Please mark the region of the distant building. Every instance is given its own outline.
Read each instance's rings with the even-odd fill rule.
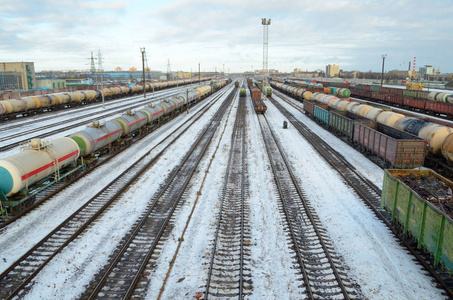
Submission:
[[[299,68],[295,68],[294,71],[294,73],[301,73],[302,71],[303,70]]]
[[[326,76],[327,78],[338,77],[339,75],[339,65],[334,65],[336,64],[330,65],[330,64],[326,66]]]
[[[437,74],[435,68],[430,65],[425,65],[424,67],[420,67],[419,70],[419,79],[427,79],[428,77],[429,76]]]
[[[118,67],[116,68],[115,69],[116,72],[121,72],[122,70],[122,68],[120,67]]]
[[[16,89],[29,90],[37,88],[35,73],[34,62],[4,62],[0,64],[0,90],[12,90]]]
[[[35,88],[45,88],[56,89],[65,88],[66,86],[66,80],[64,79],[38,79],[36,80],[37,84],[37,87]]]

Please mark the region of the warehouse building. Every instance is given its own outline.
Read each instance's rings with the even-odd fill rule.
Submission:
[[[35,70],[33,62],[2,62],[0,65],[0,90],[12,90],[19,89],[26,90],[37,89],[37,83],[35,77]]]

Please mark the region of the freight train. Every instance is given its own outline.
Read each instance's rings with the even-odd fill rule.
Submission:
[[[0,203],[3,209],[2,213],[11,212],[15,207],[21,208],[30,205],[34,200],[34,196],[41,191],[41,185],[49,186],[49,181],[53,183],[84,169],[97,161],[98,157],[107,152],[115,152],[131,143],[132,138],[150,131],[175,113],[181,111],[229,83],[229,80],[223,80],[211,85],[205,85],[164,100],[156,104],[150,104],[141,109],[134,112],[128,111],[120,117],[102,124],[95,122],[85,129],[65,137],[56,139],[51,142],[44,142],[38,139],[33,139],[18,153],[0,160]]]
[[[453,119],[453,95],[450,93],[434,91],[436,92],[408,90],[398,88],[382,87],[375,85],[358,84],[346,82],[333,82],[317,81],[316,86],[324,88],[328,87],[333,88],[346,88],[350,90],[351,96],[366,100],[385,104],[437,116],[445,115],[448,119]],[[287,82],[299,83],[302,81],[288,79]]]
[[[31,96],[18,99],[12,99],[0,101],[0,121],[21,117],[64,108],[82,105],[89,103],[102,101],[102,98],[107,99],[112,99],[134,95],[144,91],[143,85],[136,85],[132,86],[125,86],[105,88],[101,90],[86,90],[70,92]],[[159,90],[179,85],[190,84],[192,80],[187,79],[183,80],[177,80],[153,83],[145,83],[146,91]]]
[[[437,168],[442,166],[448,174],[449,170],[453,170],[450,166],[453,164],[453,128],[441,125],[421,119],[413,117],[409,117],[402,114],[364,104],[360,102],[349,99],[342,99],[335,96],[321,93],[311,93],[302,88],[293,87],[289,85],[274,81],[270,83],[276,88],[301,100],[314,100],[324,104],[333,109],[340,111],[346,111],[356,116],[368,119],[408,133],[423,139],[426,141],[426,147],[428,151],[426,158],[429,166],[433,166]]]
[[[299,99],[304,102],[304,109],[309,110],[320,121],[336,131],[349,136],[369,151],[375,150],[375,154],[389,159],[393,159],[396,167],[403,168],[414,164],[417,166],[423,164],[425,148],[429,150],[428,154],[436,156],[441,153],[447,161],[446,168],[453,160],[451,155],[453,140],[452,128],[447,127],[367,105],[348,99],[340,99],[334,96],[320,93],[313,93],[278,82],[270,82],[274,87]],[[442,265],[447,272],[442,276],[450,281],[453,274],[453,238],[453,197],[451,193],[453,189],[453,182],[430,170],[402,169],[385,170],[381,201],[381,205],[392,215],[392,225],[401,235],[405,239],[417,248],[421,248],[431,255],[433,266]],[[373,129],[367,126],[372,122],[378,126]],[[392,130],[398,138],[391,138]],[[415,132],[418,136],[411,134]]]

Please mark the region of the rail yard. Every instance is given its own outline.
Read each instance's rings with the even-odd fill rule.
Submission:
[[[7,190],[3,182],[3,221],[0,225],[0,278],[2,299],[108,298],[177,299],[386,299],[447,299],[453,297],[448,235],[439,241],[434,256],[430,250],[432,232],[418,244],[398,224],[405,221],[399,198],[389,172],[383,169],[385,158],[370,158],[345,142],[346,138],[328,131],[323,123],[327,109],[321,101],[308,115],[306,103],[276,86],[276,90],[260,85],[263,95],[252,81],[239,76],[231,83],[227,78],[165,89],[145,98],[134,95],[108,101],[104,110],[100,103],[55,110],[25,118],[6,120],[0,133],[0,163],[29,151],[51,151],[63,139],[69,140],[79,154],[72,167],[57,164],[46,178],[34,180],[25,170],[19,192]],[[34,195],[20,202],[24,190],[37,191]],[[83,143],[78,139],[91,134],[92,142]],[[442,219],[442,229],[448,234],[448,219]],[[57,175],[68,174],[65,180],[54,180]],[[393,205],[399,210],[398,218],[392,215]],[[337,93],[349,97],[345,89]],[[39,140],[39,150],[31,146]],[[404,182],[416,182],[412,176]]]

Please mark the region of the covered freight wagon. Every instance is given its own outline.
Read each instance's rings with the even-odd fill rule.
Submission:
[[[442,264],[453,274],[453,202],[451,192],[453,188],[453,182],[443,177],[431,170],[385,170],[381,201],[381,206],[392,214],[392,221],[396,222],[406,235],[408,233],[418,241],[418,248],[423,248],[433,255],[435,265]]]
[[[261,99],[262,95],[261,97],[261,92],[257,87],[251,86],[250,85],[250,90],[251,96],[253,100],[258,99],[256,100]]]

